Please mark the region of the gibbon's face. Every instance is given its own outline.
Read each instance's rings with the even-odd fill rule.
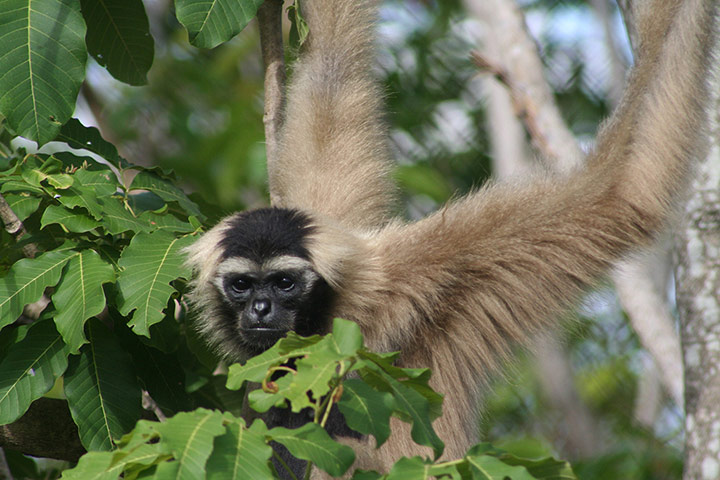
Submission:
[[[219,246],[223,251],[213,282],[220,303],[215,310],[219,324],[213,327],[225,329],[224,342],[233,342],[236,346],[220,345],[225,350],[241,349],[246,353],[254,355],[264,351],[291,330],[303,335],[323,332],[327,321],[324,312],[328,311],[332,292],[324,280],[314,270],[306,247],[307,235],[313,231],[306,216],[296,211],[281,209],[261,209],[242,213],[231,219],[230,226],[225,232]]]

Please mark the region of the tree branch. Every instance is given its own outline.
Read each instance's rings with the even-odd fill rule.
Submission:
[[[284,51],[282,33],[282,10],[283,4],[282,0],[265,0],[258,10],[257,15],[259,26],[262,56],[265,70],[264,83],[265,90],[264,97],[264,110],[263,121],[265,129],[267,164],[270,171],[272,163],[276,162],[280,132],[284,120],[285,96],[284,92],[285,78]],[[276,200],[271,191],[271,203],[275,204]]]
[[[66,401],[57,399],[41,398],[31,404],[27,412],[19,419],[11,424],[0,426],[0,447],[7,449],[15,450],[27,455],[72,461],[76,461],[86,451],[80,441],[77,428],[71,417]]]
[[[4,223],[5,229],[8,233],[14,237],[16,241],[19,241],[27,232],[21,220],[17,216],[8,203],[2,194],[0,194],[0,217]],[[28,243],[22,247],[25,257],[34,258],[38,253],[38,248],[32,243]]]

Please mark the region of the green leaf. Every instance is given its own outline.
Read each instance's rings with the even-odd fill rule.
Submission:
[[[85,187],[91,187],[99,197],[109,196],[115,194],[118,190],[119,184],[117,178],[111,170],[107,169],[96,171],[92,171],[85,168],[81,168],[73,173],[74,180]]]
[[[192,412],[182,412],[155,427],[161,436],[160,443],[171,451],[176,460],[179,467],[177,475],[172,478],[194,480],[205,477],[205,465],[213,449],[213,440],[226,432],[223,413],[203,409],[199,409]]]
[[[396,462],[387,476],[387,480],[403,480],[407,479],[420,480],[424,480],[430,478],[429,472],[430,468],[429,461],[418,456],[409,458],[405,457]]]
[[[89,344],[80,349],[80,355],[72,357],[64,382],[65,392],[73,419],[78,426],[81,441],[87,450],[109,450],[113,448],[116,440],[132,429],[142,412],[140,387],[137,383],[130,356],[121,348],[113,334],[98,319],[91,319],[87,326]]]
[[[230,480],[263,479],[272,478],[272,473],[268,461],[272,455],[272,449],[266,442],[267,428],[262,421],[256,420],[249,428],[245,428],[244,423],[240,418],[227,426],[227,432],[215,439],[213,451],[207,462],[206,475],[207,480]]]
[[[102,284],[115,281],[115,273],[113,267],[102,260],[98,254],[91,250],[85,250],[71,258],[67,265],[64,275],[52,297],[56,312],[54,319],[58,330],[73,354],[87,341],[83,331],[84,324],[89,318],[102,312],[106,303]]]
[[[379,392],[375,390],[366,383],[357,379],[348,379],[343,382],[343,393],[338,406],[350,428],[364,434],[372,434],[376,440],[376,447],[380,447],[390,435],[390,427],[389,423],[394,407],[392,395],[386,392]]]
[[[97,195],[94,188],[84,186],[78,183],[76,184],[56,196],[57,200],[66,207],[71,209],[76,207],[80,207],[86,210],[94,219],[99,221],[104,220],[102,205],[97,198]]]
[[[165,232],[159,231],[149,234],[137,234],[132,240],[121,256],[119,264],[123,269],[118,278],[118,285],[121,294],[118,303],[119,310],[122,315],[128,315],[134,310],[130,324],[136,334],[149,336],[149,327],[163,319],[163,311],[167,304],[169,297],[176,291],[169,283],[179,277],[189,278],[191,272],[184,264],[184,257],[180,250],[191,244],[195,238],[190,237],[176,238]]]
[[[0,111],[6,118],[11,128],[20,135],[36,141],[41,145],[55,138],[62,124],[68,120],[74,110],[76,98],[85,75],[85,66],[87,55],[85,44],[85,26],[78,1],[71,0],[0,0],[0,37],[3,47],[0,57]]]
[[[79,233],[84,233],[100,226],[100,222],[82,213],[71,210],[61,206],[51,205],[43,213],[41,220],[41,228],[45,228],[47,225],[54,224],[60,225],[70,232]]]
[[[12,323],[20,316],[25,305],[35,302],[42,296],[45,288],[57,284],[64,266],[70,257],[78,252],[70,251],[59,251],[55,250],[44,254],[34,259],[23,259],[15,263],[8,274],[0,280],[0,328]]]
[[[394,397],[396,411],[400,412],[406,419],[412,422],[411,435],[414,441],[419,444],[432,447],[437,458],[441,455],[444,448],[444,444],[432,427],[430,412],[430,403],[427,398],[410,386],[404,384],[386,372],[376,364],[368,363],[367,368],[360,372],[364,380],[379,390],[391,393]]]
[[[117,235],[126,231],[139,232],[148,232],[152,229],[148,222],[136,217],[128,210],[125,207],[119,199],[113,198],[104,198],[98,201],[100,205],[103,222],[103,226],[110,234]]]
[[[68,365],[68,351],[53,323],[49,320],[38,322],[31,327],[23,340],[13,345],[8,353],[0,364],[0,424],[7,424],[14,421],[27,411],[31,403],[42,396],[51,389],[56,379],[64,373]]]
[[[96,154],[117,168],[121,170],[130,166],[124,158],[120,157],[115,146],[103,139],[97,128],[84,126],[79,120],[73,118],[63,125],[58,135],[54,140],[67,143],[71,147],[77,149],[84,149]]]
[[[128,349],[132,356],[137,373],[150,395],[162,410],[164,414],[170,416],[182,410],[190,410],[192,406],[191,398],[185,390],[185,377],[183,369],[176,355],[168,355],[146,345],[128,331],[128,335],[132,337],[132,342]]]
[[[131,190],[147,190],[153,192],[167,202],[177,202],[188,213],[199,217],[203,217],[197,205],[179,188],[172,183],[146,171],[142,171],[136,175],[130,187]]]
[[[187,29],[190,43],[199,48],[212,48],[232,38],[238,33],[255,17],[258,7],[262,4],[262,0],[175,0],[176,15],[181,24]]]
[[[268,433],[272,439],[284,445],[292,455],[299,459],[311,461],[319,468],[333,476],[339,476],[345,473],[355,460],[355,453],[351,448],[334,441],[321,426],[315,423],[308,423],[303,426],[293,430],[280,427],[272,428]]]
[[[471,471],[473,480],[504,480],[507,478],[514,480],[534,480],[535,478],[524,467],[518,466],[510,466],[498,458],[487,455],[482,455],[478,456],[470,456],[466,457],[468,463]]]
[[[113,452],[89,452],[82,456],[75,467],[71,469],[63,471],[61,479],[66,480],[117,480],[121,471],[121,467],[117,467],[113,469],[109,468],[113,458]]]
[[[23,221],[38,209],[41,199],[37,197],[26,195],[6,195],[5,199],[12,210],[21,221]]]
[[[232,390],[240,389],[244,381],[261,382],[265,377],[269,368],[279,365],[294,357],[301,356],[309,353],[308,348],[322,340],[323,337],[318,336],[306,337],[301,337],[293,332],[290,332],[286,337],[280,340],[272,347],[261,354],[251,358],[243,365],[237,364],[233,364],[229,368],[227,387]]]
[[[142,0],[81,0],[82,13],[87,23],[86,43],[89,53],[117,79],[131,85],[147,84],[147,73],[153,61],[154,51],[154,43],[149,31],[149,26]]]

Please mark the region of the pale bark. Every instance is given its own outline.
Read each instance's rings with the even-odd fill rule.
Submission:
[[[266,154],[268,170],[272,169],[271,165],[276,162],[280,132],[284,120],[285,98],[285,75],[284,52],[282,33],[282,16],[283,0],[266,0],[258,9],[257,17],[259,26],[262,56],[264,67],[264,109],[263,120],[265,131]],[[276,204],[273,192],[271,191],[271,203]]]
[[[510,91],[514,108],[526,126],[534,145],[548,162],[550,168],[559,172],[567,172],[582,162],[583,154],[569,129],[563,120],[549,86],[543,77],[542,64],[536,46],[526,29],[522,13],[511,0],[465,0],[466,8],[479,19],[491,19],[493,33],[484,40],[496,45],[476,57],[476,63],[486,68],[505,84]],[[644,347],[648,349],[658,365],[663,383],[670,395],[678,404],[682,406],[682,377],[679,339],[674,329],[674,322],[668,308],[661,309],[666,303],[662,290],[652,287],[652,283],[647,277],[648,266],[634,258],[620,264],[621,273],[614,276],[621,301]],[[633,20],[646,21],[649,2],[642,1],[642,6],[633,5]]]
[[[554,334],[550,333],[547,337],[538,340],[534,346],[537,358],[536,366],[544,397],[556,412],[562,412],[562,422],[553,434],[557,448],[570,458],[586,458],[596,454],[604,448],[602,430],[579,395],[573,381],[572,367],[566,353]],[[487,122],[491,146],[494,176],[500,179],[526,175],[535,167],[530,161],[523,126],[518,117],[518,104],[511,96],[507,88],[494,76],[489,76],[483,80],[483,90],[487,103]],[[492,20],[483,22],[483,52],[481,57],[492,63],[506,55],[504,49],[514,44],[518,39],[504,36],[508,31],[507,27],[493,17],[480,17]],[[524,117],[525,126],[538,120]],[[527,126],[531,131],[535,126]]]
[[[710,114],[709,151],[698,167],[697,176],[692,183],[690,196],[685,206],[682,224],[677,236],[677,250],[678,262],[676,269],[677,291],[677,303],[681,321],[682,346],[685,365],[685,405],[686,411],[685,428],[686,434],[684,480],[707,480],[720,478],[720,93],[720,83],[717,72],[711,80],[712,106]],[[720,50],[715,44],[716,55]]]

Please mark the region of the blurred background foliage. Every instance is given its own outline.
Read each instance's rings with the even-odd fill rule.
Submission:
[[[170,13],[168,0],[145,0],[157,51],[147,87],[128,87],[113,80],[100,66],[91,65],[78,115],[85,124],[96,124],[131,162],[173,169],[189,191],[197,192],[209,204],[217,206],[217,216],[267,203],[262,116],[262,71],[257,30],[253,23],[233,40],[213,50],[200,50],[188,45],[186,35]],[[519,454],[534,456],[549,452],[571,460],[581,479],[672,479],[681,477],[682,411],[664,395],[660,395],[652,423],[637,421],[640,383],[653,369],[609,288],[592,294],[563,333],[563,347],[554,347],[569,360],[574,388],[580,401],[592,417],[593,455],[581,455],[566,441],[567,412],[550,401],[531,354],[521,355],[487,396],[485,412],[478,427],[483,437]],[[477,22],[466,15],[459,0],[387,0],[382,8],[377,72],[387,92],[387,115],[398,166],[396,174],[410,218],[420,217],[450,199],[482,184],[492,174],[483,101],[478,72],[469,60],[469,52],[477,46]],[[601,119],[608,114],[612,99],[609,61],[601,23],[589,1],[522,1],[529,28],[542,52],[546,73],[568,124],[584,145],[589,144]],[[629,50],[618,11],[610,11],[619,50],[627,61]]]

